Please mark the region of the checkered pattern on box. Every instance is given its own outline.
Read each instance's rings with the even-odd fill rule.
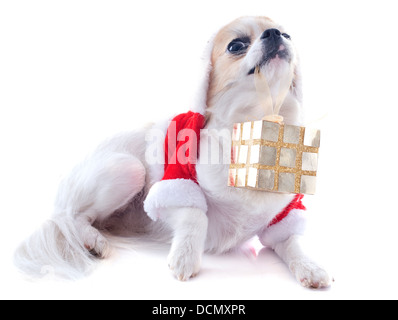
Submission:
[[[236,124],[234,128],[232,143],[232,158],[229,179],[229,186],[288,193],[295,193],[314,194],[315,190],[320,139],[320,131],[294,126],[275,123],[267,121],[256,121]]]

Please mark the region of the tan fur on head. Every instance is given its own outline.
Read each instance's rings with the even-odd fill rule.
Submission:
[[[227,84],[235,79],[240,68],[240,63],[243,57],[245,56],[235,57],[229,54],[226,50],[229,43],[233,40],[241,37],[250,36],[251,40],[254,42],[259,35],[265,30],[275,26],[271,19],[267,18],[258,17],[254,18],[240,18],[234,21],[220,30],[214,40],[214,45],[212,55],[211,57],[213,68],[211,75],[212,80],[210,84],[209,96],[212,97],[223,89],[226,83]]]
[[[267,17],[242,17],[222,28],[213,39],[211,55],[211,69],[209,79],[209,87],[207,93],[207,105],[209,113],[221,113],[228,124],[232,121],[236,122],[261,119],[264,115],[259,105],[254,83],[253,70],[258,66],[270,85],[271,92],[274,99],[278,94],[280,79],[293,68],[295,76],[288,96],[282,108],[281,113],[291,113],[291,109],[299,109],[301,100],[301,89],[298,84],[300,84],[297,55],[291,40],[282,36],[280,48],[286,51],[287,57],[283,58],[279,55],[265,62],[267,54],[270,49],[261,37],[266,30],[273,29],[279,30],[281,34],[285,34],[285,29]],[[244,39],[247,43],[247,48],[238,54],[231,53],[228,49],[236,39]],[[294,124],[299,124],[299,115],[287,119]]]

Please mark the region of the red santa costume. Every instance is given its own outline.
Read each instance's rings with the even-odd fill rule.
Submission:
[[[171,122],[168,128],[166,138],[164,144],[164,171],[162,180],[153,185],[144,203],[144,208],[151,219],[156,220],[160,217],[162,209],[170,207],[192,207],[200,209],[207,213],[207,204],[205,196],[197,181],[196,166],[199,151],[198,147],[200,144],[200,130],[204,128],[205,118],[201,113],[190,112],[176,116]]]
[[[154,184],[149,193],[145,202],[145,210],[153,220],[157,220],[160,216],[161,210],[170,207],[192,207],[200,209],[206,212],[207,208],[206,198],[197,181],[196,166],[199,153],[200,137],[200,131],[204,128],[205,122],[205,118],[201,113],[190,112],[176,116],[171,122],[168,128],[164,145],[165,157],[164,173],[162,180]],[[302,201],[303,195],[300,194],[295,196],[292,202],[274,218],[268,227],[272,227],[283,220],[294,210],[305,210]]]

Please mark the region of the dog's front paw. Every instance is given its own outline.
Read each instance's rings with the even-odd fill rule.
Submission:
[[[299,259],[290,263],[290,269],[296,278],[304,287],[318,289],[325,288],[329,287],[331,283],[331,279],[329,275],[326,271],[310,260],[306,259]]]
[[[180,281],[187,281],[191,278],[196,276],[200,272],[202,254],[200,250],[195,250],[190,243],[183,243],[172,247],[171,251],[169,255],[168,260],[169,267],[172,271],[176,278]]]

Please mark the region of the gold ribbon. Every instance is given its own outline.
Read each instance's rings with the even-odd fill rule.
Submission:
[[[266,78],[261,72],[259,65],[255,71],[254,77],[255,81],[255,85],[257,93],[260,103],[264,109],[265,115],[263,119],[272,122],[283,123],[283,117],[279,115],[280,110],[289,92],[292,82],[294,75],[293,67],[291,65],[289,72],[285,77],[280,80],[279,85],[279,91],[274,104],[270,88],[269,83]]]

